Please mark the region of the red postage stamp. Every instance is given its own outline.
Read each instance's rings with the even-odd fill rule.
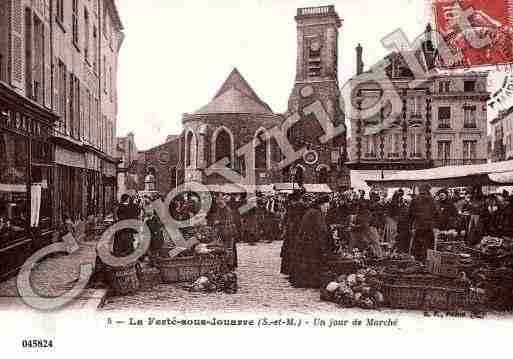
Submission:
[[[453,55],[451,59],[440,59],[441,67],[468,67],[483,66],[513,63],[513,0],[432,0],[436,27],[438,32],[444,40]]]

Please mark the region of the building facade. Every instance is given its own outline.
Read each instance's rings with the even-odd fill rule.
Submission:
[[[11,173],[0,181],[0,216],[16,224],[16,235],[7,234],[20,243],[30,243],[29,232],[48,233],[60,224],[64,215],[77,218],[108,212],[115,197],[116,179],[116,161],[114,157],[114,148],[117,108],[116,78],[118,53],[123,39],[122,25],[113,0],[2,0],[0,5],[0,96],[2,107],[2,155],[8,168],[2,169],[2,173]],[[28,252],[22,251],[16,260]]]
[[[392,53],[384,59],[389,63],[384,70],[389,81],[381,84],[371,81],[360,81],[359,74],[364,76],[370,72],[363,73],[362,46],[357,46],[357,76],[350,80],[353,105],[350,110],[351,132],[350,161],[348,165],[351,169],[362,171],[362,176],[370,178],[379,175],[383,177],[385,172],[409,169],[418,169],[441,166],[486,163],[487,157],[487,102],[489,95],[486,88],[487,82],[487,73],[469,72],[461,74],[455,73],[442,73],[436,70],[435,50],[431,41],[431,29],[428,25],[424,40],[419,48],[401,53]],[[413,73],[404,58],[411,56],[417,59],[422,71],[422,76]],[[392,92],[400,99],[393,110],[391,102],[383,101]]]
[[[499,111],[498,115],[490,121],[491,131],[491,141],[492,145],[491,154],[491,158],[494,162],[513,159],[513,107],[508,109]]]
[[[138,189],[142,190],[148,187],[147,178],[151,175],[154,190],[165,196],[178,186],[184,182],[184,172],[181,163],[181,158],[182,154],[180,150],[180,144],[182,140],[181,136],[177,135],[169,135],[164,143],[146,150],[139,152],[138,157],[137,175],[139,180]]]
[[[91,214],[104,213],[111,210],[116,194],[116,185],[115,133],[117,117],[117,67],[119,50],[123,40],[122,25],[113,0],[75,0],[69,1],[55,0],[52,17],[52,40],[54,110],[61,118],[55,137],[56,147],[57,183],[61,188],[61,196],[57,198],[56,214],[77,217],[84,217]]]

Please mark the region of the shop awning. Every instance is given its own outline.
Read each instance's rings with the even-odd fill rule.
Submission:
[[[501,175],[509,172],[513,172],[513,161],[506,161],[474,165],[452,166],[439,167],[421,170],[407,171],[400,171],[389,176],[383,179],[367,180],[368,185],[379,185],[387,187],[416,186],[425,183],[435,186],[453,186],[492,185],[495,181],[489,176]]]

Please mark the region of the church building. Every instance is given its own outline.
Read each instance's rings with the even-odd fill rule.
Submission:
[[[339,86],[337,73],[338,59],[338,31],[342,23],[333,5],[298,9],[295,19],[297,24],[297,54],[295,83],[289,99],[288,110],[285,114],[276,114],[254,91],[236,68],[232,72],[210,102],[195,112],[184,114],[183,119],[184,130],[181,142],[184,176],[185,182],[199,182],[205,184],[218,184],[233,183],[234,172],[240,175],[245,183],[260,185],[287,182],[300,184],[323,183],[331,185],[333,189],[348,186],[348,177],[343,165],[346,158],[345,130],[333,137],[326,133],[324,121],[330,121],[331,127],[344,126],[344,116],[339,107]],[[306,149],[298,160],[283,166],[278,165],[284,157],[276,138],[269,133],[272,128],[279,128],[295,150]],[[324,115],[317,118],[307,110],[310,105],[318,105]],[[297,114],[300,118],[291,126],[284,127],[288,119]]]

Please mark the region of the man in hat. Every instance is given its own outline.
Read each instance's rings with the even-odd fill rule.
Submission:
[[[281,273],[287,275],[289,274],[290,266],[292,261],[291,256],[298,233],[299,227],[306,210],[306,206],[301,201],[303,194],[300,190],[294,190],[294,192],[288,196],[288,204],[283,222],[283,228],[282,232],[283,242],[281,253],[282,262],[281,265]]]
[[[323,274],[327,270],[326,265],[330,256],[334,250],[326,221],[326,214],[329,208],[330,199],[329,195],[321,195],[306,212],[301,221],[300,227],[296,243],[291,254],[291,260],[290,275],[289,280],[294,287],[305,288],[319,288],[322,284]]]
[[[414,198],[411,203],[408,216],[411,224],[414,230],[414,236],[412,246],[412,253],[416,259],[422,262],[425,262],[427,255],[427,249],[434,249],[434,232],[438,231],[439,211],[438,207],[430,193],[430,186],[426,184],[420,185],[419,195]]]

